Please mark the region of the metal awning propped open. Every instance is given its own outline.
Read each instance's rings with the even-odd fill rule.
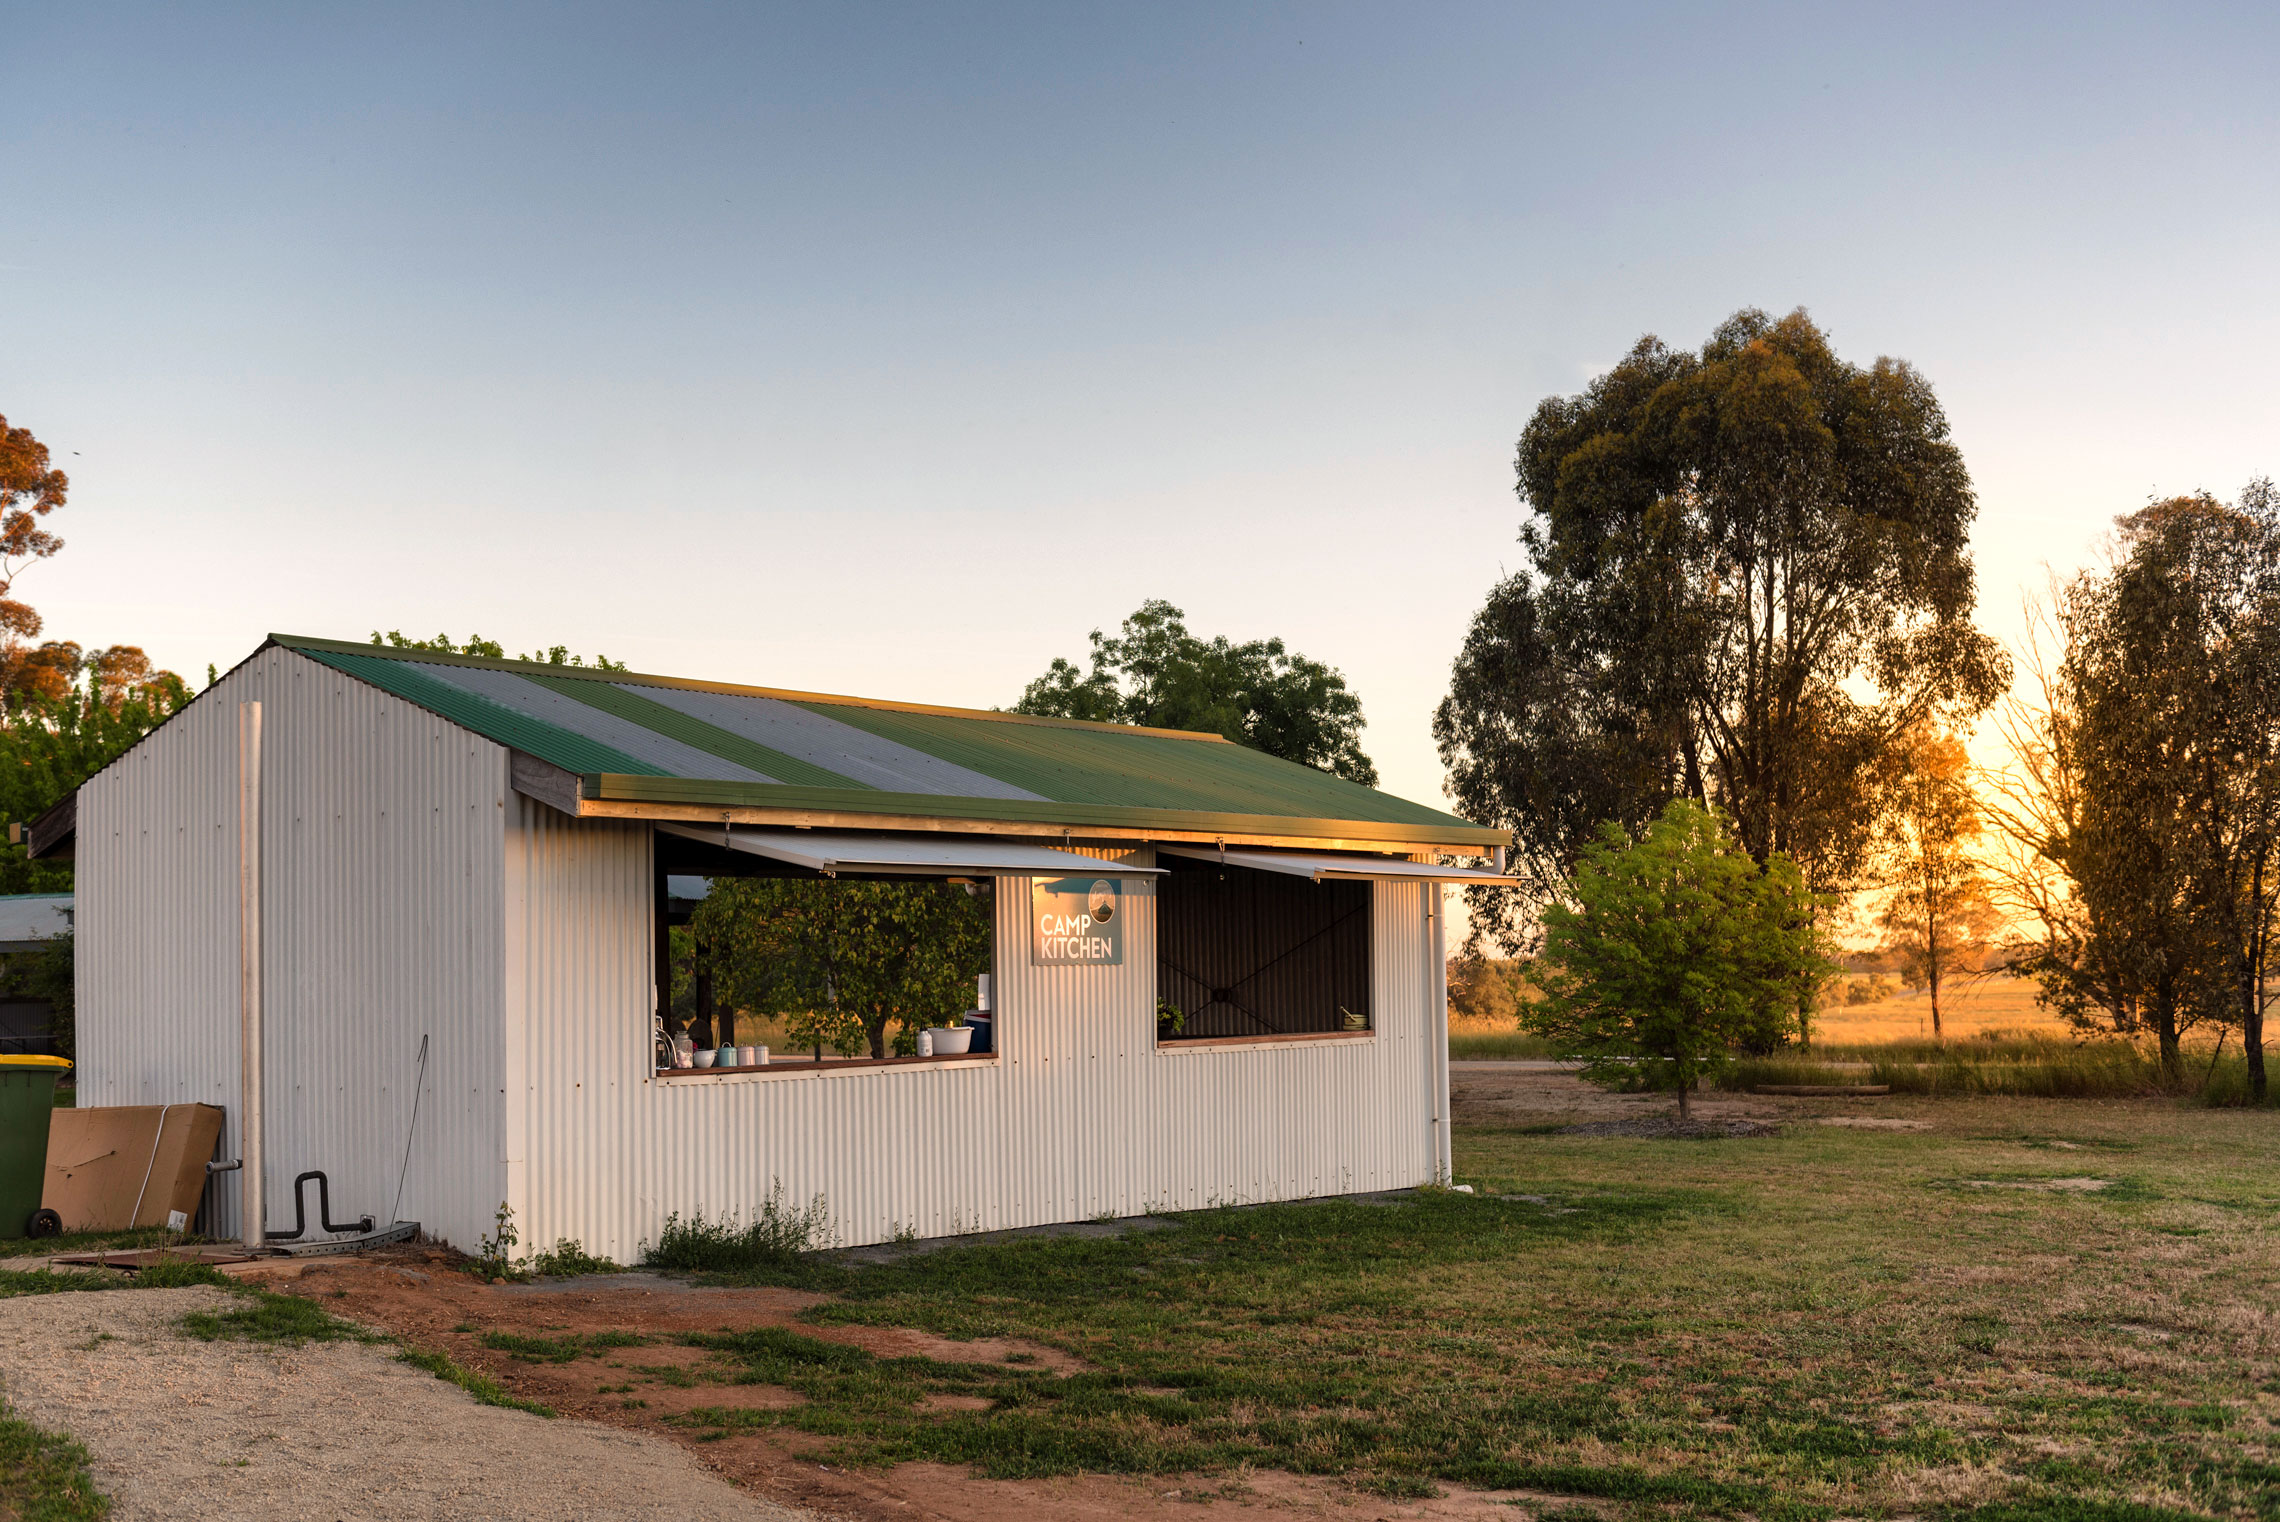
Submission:
[[[657,830],[711,846],[720,846],[832,876],[842,874],[914,876],[1034,876],[1153,877],[1163,870],[1015,840],[948,836],[914,838],[854,833],[711,827],[660,823]]]
[[[1485,869],[1447,867],[1395,859],[1323,853],[1218,850],[1195,847],[1158,846],[1159,853],[1256,870],[1301,876],[1317,882],[1328,880],[1359,880],[1436,883],[1446,885],[1516,885],[1513,878]]]

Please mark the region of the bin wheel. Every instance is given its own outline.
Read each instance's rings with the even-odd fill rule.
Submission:
[[[62,1232],[62,1223],[59,1213],[52,1209],[43,1208],[34,1212],[27,1222],[26,1235],[31,1238],[47,1238],[60,1236]]]

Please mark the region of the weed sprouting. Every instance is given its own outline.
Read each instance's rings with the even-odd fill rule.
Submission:
[[[747,1222],[734,1214],[708,1221],[700,1211],[685,1219],[676,1214],[668,1214],[656,1243],[644,1256],[645,1266],[681,1272],[735,1273],[790,1266],[802,1254],[830,1246],[835,1241],[825,1200],[818,1194],[803,1207],[786,1204],[782,1185],[776,1184]]]
[[[623,1272],[623,1267],[610,1259],[589,1253],[577,1238],[561,1238],[552,1247],[533,1255],[524,1266],[528,1274],[550,1277],[566,1277],[591,1274],[605,1274]]]
[[[527,1277],[522,1261],[514,1256],[520,1233],[513,1223],[513,1208],[503,1200],[496,1209],[494,1233],[479,1238],[479,1252],[470,1262],[470,1272],[486,1282],[513,1281]]]

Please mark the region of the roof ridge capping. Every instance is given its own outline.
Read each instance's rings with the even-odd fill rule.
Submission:
[[[294,650],[315,650],[424,664],[456,665],[559,678],[619,682],[687,690],[768,697],[781,700],[1047,727],[1143,735],[1182,740],[1232,744],[1223,734],[936,705],[666,676],[656,674],[483,657],[271,632],[264,643]]]

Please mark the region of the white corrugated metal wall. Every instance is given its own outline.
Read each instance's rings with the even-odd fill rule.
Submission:
[[[571,820],[519,796],[511,800],[507,863],[509,1151],[513,1201],[529,1245],[566,1237],[630,1262],[669,1214],[747,1212],[779,1182],[794,1203],[822,1195],[844,1245],[881,1241],[906,1228],[923,1235],[1415,1185],[1434,1177],[1437,1064],[1430,1018],[1437,976],[1421,887],[1376,887],[1374,1039],[1159,1051],[1154,1042],[1153,896],[1144,883],[1131,892],[1125,966],[1043,969],[1029,965],[1026,879],[1000,880],[997,902],[998,1064],[656,1082],[650,1075],[652,1005],[649,837],[645,826]]]
[[[329,1173],[336,1215],[389,1217],[410,1139],[401,1215],[468,1245],[506,1192],[501,1131],[502,888],[507,753],[489,741],[304,657],[274,647],[238,668],[80,792],[77,848],[77,983],[80,1104],[117,1105],[202,1101],[226,1108],[223,1155],[237,1157],[240,1087],[237,703],[264,702],[263,844],[267,1212],[272,1228],[291,1225],[290,1180],[306,1168]],[[207,1229],[226,1236],[239,1230],[237,1174],[208,1187]],[[409,1137],[416,1055],[423,1034],[431,1041],[417,1135]]]

